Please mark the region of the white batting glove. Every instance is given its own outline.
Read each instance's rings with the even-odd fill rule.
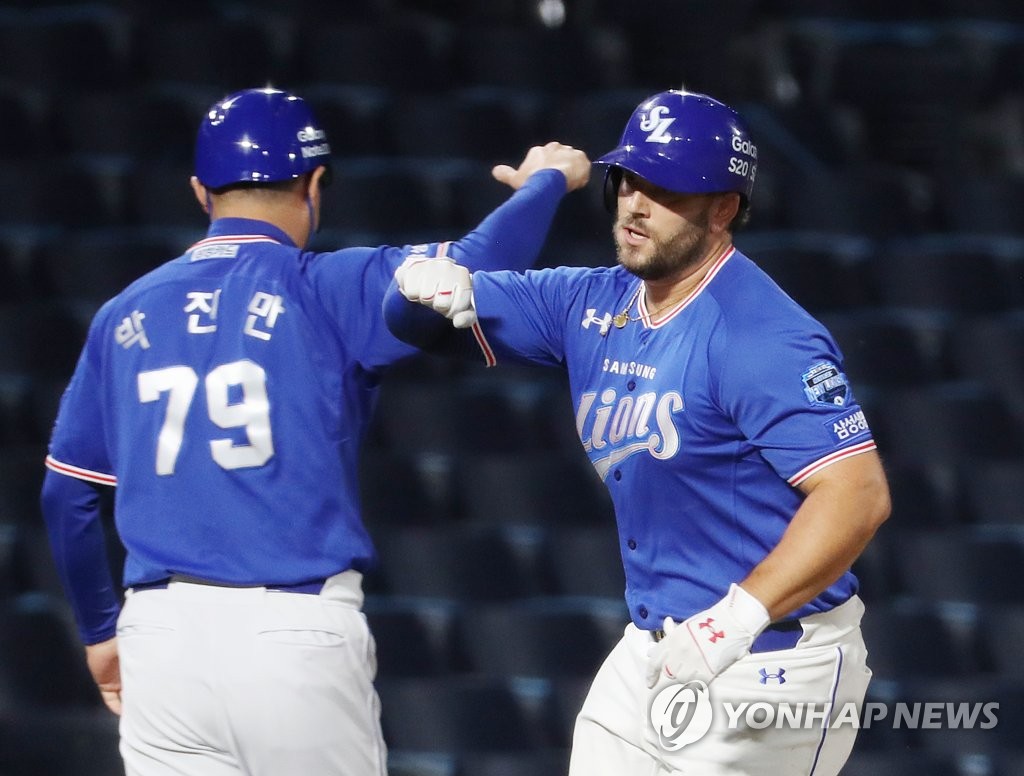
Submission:
[[[425,257],[417,255],[408,257],[396,270],[395,276],[400,292],[409,300],[430,307],[452,321],[455,328],[468,328],[478,321],[473,300],[471,274],[466,267],[457,264],[449,257]]]
[[[754,640],[770,623],[769,614],[760,601],[736,584],[732,584],[726,596],[716,604],[678,624],[670,618],[666,618],[664,625],[665,636],[651,648],[647,661],[647,684],[650,689],[664,680],[685,684],[694,680],[701,680],[706,684],[739,659],[748,654]]]

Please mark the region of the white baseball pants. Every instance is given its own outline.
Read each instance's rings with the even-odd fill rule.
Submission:
[[[328,579],[320,595],[172,582],[166,588],[129,592],[118,624],[123,710],[120,722],[121,750],[128,776],[278,776],[285,774],[316,774],[320,776],[383,776],[386,772],[386,752],[380,725],[379,700],[373,684],[376,668],[375,646],[362,611],[361,575],[351,570]]]
[[[576,721],[569,776],[663,776],[670,773],[698,776],[836,776],[848,758],[857,733],[856,723],[849,718],[839,725],[841,711],[860,710],[871,676],[859,624],[865,607],[857,596],[832,611],[801,618],[802,632],[795,647],[751,654],[725,671],[708,686],[712,714],[710,730],[698,740],[673,750],[666,748],[651,722],[650,706],[660,687],[648,690],[645,680],[646,657],[653,640],[651,634],[630,624],[598,672]],[[818,715],[804,714],[797,725],[783,718],[782,709],[801,713],[813,709]],[[743,703],[759,705],[762,713],[749,716],[738,712]],[[762,727],[768,713],[775,713],[774,723]]]

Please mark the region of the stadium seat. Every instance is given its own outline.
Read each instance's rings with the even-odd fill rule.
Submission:
[[[276,85],[291,83],[293,78],[289,48],[279,44],[286,39],[276,35],[271,21],[254,14],[233,16],[210,13],[200,16],[162,18],[158,13],[139,20],[134,36],[134,60],[137,64],[139,78],[145,83],[176,82],[216,90],[216,99],[238,90],[270,84]]]
[[[124,770],[119,751],[118,718],[105,707],[74,707],[31,709],[23,707],[0,710],[0,773],[11,776],[123,776]]]
[[[381,561],[379,572],[384,590],[391,595],[422,596],[442,598],[458,601],[500,601],[547,593],[550,588],[542,573],[540,558],[542,538],[537,532],[505,530],[494,526],[451,525],[394,527],[377,541]]]
[[[498,163],[518,163],[530,146],[544,143],[549,139],[539,130],[539,120],[544,104],[539,96],[531,92],[491,86],[484,88],[450,90],[440,94],[411,94],[398,97],[388,105],[386,122],[397,153],[412,157],[433,157],[466,158],[485,161],[492,165]]]
[[[392,133],[394,129],[387,120],[387,111],[393,97],[387,89],[370,86],[349,86],[327,82],[307,84],[302,90],[302,96],[310,105],[321,124],[331,145],[332,165],[343,183],[347,159],[363,157],[380,157],[396,153]]]
[[[18,539],[18,525],[5,521],[0,521],[0,602],[13,596],[16,592],[20,592],[20,573],[19,569],[20,561],[20,549]]]
[[[939,237],[914,239],[894,239],[880,246],[868,269],[879,303],[888,306],[936,310],[967,315],[991,315],[1019,306],[1024,300],[1024,284],[1021,279],[1023,252],[1008,255],[1006,243],[959,237]]]
[[[568,751],[564,749],[546,749],[539,752],[508,754],[467,754],[459,758],[458,776],[563,776],[568,765]]]
[[[1024,420],[1024,397],[1017,387],[1024,378],[1024,312],[1019,308],[1008,312],[978,315],[961,321],[954,329],[951,339],[951,354],[957,369],[964,378],[979,381],[1000,396],[1017,419]]]
[[[26,301],[35,296],[38,290],[33,285],[33,268],[35,251],[39,243],[43,241],[48,230],[44,227],[34,228],[0,228],[0,276],[4,281],[0,286],[0,305]]]
[[[613,526],[614,517],[608,493],[582,450],[563,452],[538,449],[525,456],[522,451],[461,456],[458,465],[458,485],[465,518],[474,522],[513,525],[522,524],[549,527],[565,524]]]
[[[459,26],[453,42],[453,72],[457,82],[473,86],[501,86],[531,90],[552,95],[610,88],[622,85],[622,72],[630,63],[622,58],[629,44],[615,26],[578,28],[566,27],[549,29],[498,22]],[[624,125],[628,114],[619,121]]]
[[[995,172],[968,172],[953,179],[943,180],[937,197],[949,230],[977,234],[1024,236],[1024,227],[1013,205],[1024,193],[1024,175],[1003,170]]]
[[[1024,458],[999,461],[977,461],[964,464],[962,470],[964,509],[972,523],[993,526],[1003,525],[1024,526]]]
[[[25,593],[0,603],[0,684],[2,697],[10,704],[28,709],[53,708],[98,708],[101,700],[86,667],[84,655],[70,617],[70,611],[61,599],[42,593]]]
[[[804,172],[785,178],[780,189],[782,204],[779,219],[784,229],[812,230],[880,239],[900,235],[917,235],[933,231],[935,226],[934,184],[928,176],[907,168],[876,163],[844,168]]]
[[[8,377],[25,378],[70,378],[85,340],[88,320],[83,320],[67,302],[55,300],[25,300],[0,305],[0,372]],[[94,275],[100,274],[93,265],[91,269]]]
[[[468,159],[450,167],[449,189],[451,198],[453,224],[459,234],[464,233],[475,227],[496,208],[508,199],[512,192],[509,187],[495,180],[490,172],[495,162],[517,164],[527,152],[527,146],[522,146],[500,154],[489,162],[482,159]]]
[[[589,596],[621,602],[625,593],[625,582],[617,532],[613,522],[606,525],[556,525],[549,530],[543,546],[545,563],[557,594],[569,596]]]
[[[1024,603],[1002,604],[982,602],[978,607],[978,624],[980,633],[999,634],[997,639],[980,638],[981,656],[986,669],[998,676],[1004,677],[1010,682],[1019,682],[1024,680],[1024,661],[1020,660],[1024,652]]]
[[[594,677],[568,676],[552,678],[550,681],[552,724],[556,740],[566,747],[571,746],[576,719],[592,683]]]
[[[382,384],[372,431],[374,443],[380,446],[415,455],[428,454],[451,455],[459,443],[457,431],[457,405],[454,386],[432,380],[402,379],[398,376]]]
[[[54,142],[61,153],[66,154],[124,156],[134,161],[157,159],[191,163],[191,143],[199,123],[209,105],[223,94],[215,89],[153,83],[144,88],[94,91],[70,95],[61,101],[61,109],[54,112],[53,127]],[[161,180],[151,180],[149,185],[160,186]]]
[[[384,596],[368,596],[364,608],[376,645],[378,678],[445,676],[466,670],[466,659],[461,650],[456,628],[462,614],[457,603],[412,597]]]
[[[25,373],[8,373],[9,362],[5,361],[0,376],[0,449],[36,443],[45,444],[52,426],[37,422],[39,419],[33,411],[34,380]],[[0,350],[5,343],[5,339],[0,335]]]
[[[856,745],[853,752],[841,772],[843,776],[907,776],[907,774],[926,774],[930,776],[964,776],[954,761],[931,754],[917,751],[894,752],[862,751]]]
[[[376,233],[388,244],[401,245],[406,241],[415,243],[459,237],[448,232],[452,220],[446,181],[439,168],[442,162],[433,165],[409,160],[359,159],[344,164],[338,184],[326,187],[322,194],[324,226],[328,228],[336,224]]]
[[[131,83],[131,65],[128,42],[130,19],[112,4],[83,3],[55,8],[36,7],[23,13],[4,14],[0,19],[0,70],[6,79],[37,88],[55,96],[82,89],[117,88]]]
[[[946,677],[969,676],[981,671],[982,665],[976,641],[977,618],[954,610],[947,610],[935,605],[909,601],[888,602],[876,600],[866,610],[862,624],[864,637],[869,653],[869,664],[877,680],[897,681],[913,676]]]
[[[414,525],[429,526],[454,520],[461,516],[461,507],[458,503],[450,455],[412,454],[399,448],[367,444],[359,461],[363,519],[371,533],[388,530],[393,525]]]
[[[723,55],[723,50],[738,37],[756,25],[756,4],[750,0],[736,0],[727,4],[704,0],[681,3],[670,0],[647,0],[644,14],[636,14],[629,5],[607,0],[595,0],[591,5],[593,17],[599,24],[623,30],[631,56],[626,65],[627,84],[632,86],[657,84],[658,88],[685,88],[695,91],[724,95],[733,91],[727,88],[734,70],[713,64]],[[656,19],[658,28],[673,30],[670,35],[652,34],[651,19]],[[730,52],[725,57],[731,64],[736,56]]]
[[[634,88],[610,88],[570,94],[552,102],[549,120],[549,127],[553,138],[583,150],[593,159],[616,147],[621,136],[623,128],[637,105],[654,91]]]
[[[209,223],[209,218],[196,199],[190,184],[193,169],[192,162],[178,162],[138,158],[127,171],[125,178],[126,220],[132,226],[140,229],[165,230],[169,238],[176,232],[181,236],[175,239],[180,251],[204,237]],[[170,253],[166,259],[174,258]]]
[[[855,106],[863,114],[867,148],[872,158],[886,163],[926,170],[957,169],[962,165],[957,153],[962,146],[965,120],[974,106],[975,88],[986,79],[986,72],[955,39],[945,37],[923,24],[909,26],[905,33],[898,27],[881,28],[877,35],[852,33],[840,38],[832,80],[831,97],[837,103]]]
[[[739,231],[736,236],[736,246],[763,269],[778,285],[811,313],[818,316],[830,313],[851,312],[871,304],[870,288],[865,281],[864,271],[876,247],[874,241],[858,236],[844,236],[813,231],[761,230]]]
[[[901,547],[896,570],[900,592],[926,602],[985,603],[1011,604],[1024,603],[1024,590],[1017,578],[1017,571],[1024,566],[1024,540],[1017,534],[965,528],[960,530],[935,531],[930,529],[908,530],[900,533],[895,545]]]
[[[9,444],[4,446],[0,455],[0,523],[41,526],[39,496],[45,470],[46,440],[41,440],[34,443],[19,445]]]
[[[954,378],[950,353],[950,339],[954,324],[953,316],[940,310],[919,310],[891,307],[871,307],[821,315],[820,319],[836,340],[843,354],[845,371],[856,391],[858,386],[877,388],[893,386],[916,386]]]
[[[124,162],[96,157],[73,157],[54,154],[40,160],[18,159],[0,162],[0,199],[5,203],[0,213],[0,227],[66,229],[76,229],[122,225],[125,221],[125,208],[123,186],[125,171]]]
[[[886,464],[892,500],[892,526],[939,530],[963,525],[972,522],[964,490],[966,486],[961,465],[954,461],[929,462],[925,461],[903,461]],[[996,465],[1001,462],[989,463],[977,463],[979,467]]]
[[[74,301],[89,303],[96,308],[147,272],[180,255],[188,246],[176,233],[159,230],[109,229],[95,229],[78,232],[71,236],[48,242],[38,249],[38,259],[40,272],[48,287],[57,297],[70,303]]]
[[[300,19],[293,42],[296,51],[294,77],[298,83],[331,83],[349,86],[369,86],[386,89],[393,94],[442,91],[453,83],[451,63],[451,32],[448,24],[419,15],[375,21],[324,20],[316,15]]]
[[[51,116],[51,102],[43,91],[13,81],[0,85],[0,115],[5,116],[5,120],[0,126],[0,159],[38,159],[53,151],[54,143],[50,122]]]
[[[629,619],[624,602],[554,597],[550,596],[542,599],[498,604],[480,604],[467,607],[461,620],[462,630],[461,640],[473,670],[482,675],[555,679],[562,677],[592,677],[614,645],[618,642]]]
[[[910,711],[918,713],[916,729],[911,731],[916,748],[931,755],[958,760],[968,754],[994,757],[1006,752],[1024,753],[1024,744],[1019,733],[1024,723],[1024,686],[1019,679],[993,676],[978,676],[973,678],[914,678],[900,683],[899,695]],[[922,723],[927,703],[937,704],[938,714],[930,728]],[[951,721],[958,713],[959,723]]]
[[[869,416],[879,446],[893,463],[915,462],[953,463],[971,460],[1003,460],[1024,457],[1024,443],[1015,418],[997,393],[976,381],[944,381],[911,387],[894,388],[886,392],[884,400],[872,404]]]
[[[548,732],[508,682],[487,678],[450,676],[438,678],[417,678],[382,680],[377,684],[382,706],[382,725],[389,750],[396,753],[429,752],[456,755],[474,752],[531,752],[548,746]]]

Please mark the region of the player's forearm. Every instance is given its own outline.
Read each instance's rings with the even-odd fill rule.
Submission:
[[[533,174],[524,186],[483,220],[478,227],[451,246],[450,257],[471,271],[509,269],[522,271],[532,266],[538,257],[560,202],[566,191],[566,178],[559,170],[545,169]]]
[[[889,515],[890,509],[889,492],[877,453],[868,452],[835,464],[819,474],[817,479],[806,484],[807,496],[775,549],[741,582],[741,586],[764,604],[772,620],[781,619],[819,594],[848,570]]]
[[[120,597],[115,587],[110,573],[104,533],[99,514],[99,498],[94,486],[81,480],[48,470],[42,489],[41,504],[56,568],[71,605],[83,644],[93,644],[113,637],[120,606]]]

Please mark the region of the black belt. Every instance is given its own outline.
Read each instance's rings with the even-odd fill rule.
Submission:
[[[750,649],[750,654],[788,649],[794,648],[803,634],[803,628],[800,620],[789,620],[770,624],[753,642]],[[661,641],[666,635],[664,630],[659,629],[652,632],[653,641]]]
[[[153,590],[166,589],[171,582],[178,582],[227,588],[237,588],[241,589],[254,588],[264,588],[270,591],[298,593],[316,595],[320,594],[325,583],[323,579],[293,584],[254,585],[226,583],[208,580],[187,575],[173,575],[166,579],[132,585],[130,589],[134,592]]]

